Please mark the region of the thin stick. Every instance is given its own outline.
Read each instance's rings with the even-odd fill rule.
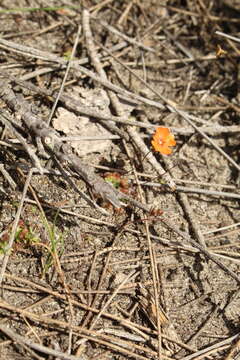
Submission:
[[[18,343],[22,345],[24,344],[33,349],[44,354],[50,355],[64,360],[79,360],[79,358],[72,355],[69,355],[56,350],[50,348],[49,346],[47,347],[40,344],[35,343],[30,340],[25,336],[22,336],[18,334],[12,330],[8,327],[1,324],[0,325],[0,330],[13,340],[13,341]]]
[[[223,197],[236,199],[240,199],[240,194],[233,193],[229,192],[216,191],[212,190],[200,189],[188,187],[178,186],[176,186],[176,191],[190,193],[194,193],[206,195],[218,196]],[[151,187],[163,187],[163,185],[158,183],[154,183],[150,182],[140,181],[140,184]],[[208,185],[211,186],[211,184]]]
[[[159,299],[159,295],[157,283],[158,272],[157,271],[157,265],[155,259],[152,241],[151,241],[149,229],[149,225],[148,221],[145,221],[145,225],[147,241],[148,245],[150,260],[152,277],[153,281],[154,296],[154,300],[156,311],[157,322],[158,342],[158,356],[159,360],[162,358],[162,340],[161,323],[160,318]]]
[[[47,124],[49,125],[53,116],[57,105],[60,97],[63,91],[64,86],[72,64],[72,61],[74,57],[79,39],[81,31],[81,27],[79,24],[76,37],[73,48],[71,52],[70,58],[68,62],[64,77],[60,88],[57,96],[55,100],[50,114],[48,119]]]
[[[3,261],[0,272],[0,285],[1,285],[3,280],[4,274],[6,270],[7,265],[13,245],[18,225],[22,210],[23,206],[26,196],[30,183],[32,175],[32,169],[30,169],[26,180],[18,209],[13,224],[10,238],[8,244],[7,252],[4,256]]]
[[[206,353],[212,350],[217,349],[223,346],[228,345],[229,345],[239,338],[240,334],[239,333],[226,339],[222,341],[208,347],[198,351],[190,355],[186,356],[180,360],[187,360],[200,359],[200,356],[205,354],[206,355],[208,354]]]
[[[215,229],[210,230],[208,231],[204,231],[203,233],[204,235],[211,234],[216,232],[220,232],[226,230],[236,227],[240,226],[240,222],[236,223],[226,226]]]
[[[6,114],[2,112],[0,112],[0,120],[16,137],[22,145],[28,154],[33,163],[38,169],[41,175],[43,175],[43,170],[40,161],[31,147],[26,141],[22,135],[15,129],[11,123],[11,118]],[[0,96],[1,98],[1,94]]]
[[[195,217],[194,213],[190,205],[187,195],[183,193],[179,193],[178,196],[179,196],[179,200],[182,206],[187,219],[189,223],[194,236],[202,247],[206,249],[206,245],[204,237],[200,229],[198,222]]]
[[[215,31],[215,35],[216,34],[223,37],[228,39],[231,40],[235,41],[236,42],[240,43],[240,38],[235,37],[231,35],[229,35],[220,31]]]

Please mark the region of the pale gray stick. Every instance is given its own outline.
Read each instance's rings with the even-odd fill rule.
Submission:
[[[1,285],[3,280],[4,274],[6,269],[10,254],[14,241],[18,224],[25,199],[31,179],[32,175],[32,169],[30,169],[29,173],[26,180],[23,191],[19,206],[13,224],[10,238],[8,242],[7,251],[5,255],[4,256],[3,261],[0,272],[0,285]]]
[[[181,186],[177,186],[176,189],[176,191],[186,192],[187,193],[196,193],[206,195],[220,196],[228,198],[240,199],[240,194],[234,194],[236,193],[218,191],[201,189],[186,187]],[[155,183],[151,182],[147,182],[141,181],[140,183],[146,186],[155,187],[163,187],[163,184]]]
[[[62,81],[61,86],[58,93],[57,97],[56,97],[50,114],[48,119],[47,124],[49,125],[53,116],[54,113],[60,97],[63,91],[66,80],[70,70],[71,64],[72,66],[72,61],[74,57],[79,39],[81,31],[81,26],[79,25],[76,37],[73,48],[71,52],[70,58],[68,62],[64,77]]]
[[[203,349],[198,351],[183,358],[180,360],[192,360],[197,359],[202,355],[206,353],[208,354],[209,351],[220,348],[222,346],[229,345],[233,343],[233,341],[234,341],[239,338],[240,334],[239,333],[235,335],[215,344]],[[201,357],[202,359],[204,358],[202,357]]]
[[[40,174],[43,174],[43,170],[40,161],[34,151],[31,147],[32,146],[28,145],[26,141],[14,127],[12,126],[11,121],[11,120],[8,115],[2,112],[0,112],[0,120],[16,137],[22,145],[28,154],[31,159],[33,163],[39,170]],[[0,96],[1,98],[1,93]]]
[[[219,196],[223,197],[228,198],[240,199],[240,194],[239,194],[228,192],[217,191],[211,190],[200,189],[177,186],[177,191],[187,192],[196,193],[207,195]]]
[[[206,245],[204,237],[201,231],[200,230],[199,224],[190,205],[187,195],[183,193],[180,193],[178,194],[180,203],[183,208],[183,210],[189,223],[194,236],[202,247],[206,249]]]
[[[216,34],[223,37],[237,42],[240,43],[240,38],[235,37],[227,34],[220,31],[215,31],[215,35]]]
[[[1,324],[0,325],[0,331],[4,333],[9,337],[15,342],[21,344],[23,344],[35,350],[44,354],[50,355],[56,357],[54,358],[59,358],[65,360],[81,360],[81,359],[78,355],[78,357],[71,355],[66,354],[61,352],[42,345],[40,344],[35,343],[28,339],[26,336],[22,336],[18,334],[12,330],[8,327]]]
[[[232,229],[232,228],[240,226],[240,222],[232,224],[231,225],[225,226],[215,229],[210,230],[208,231],[204,231],[203,234],[206,235],[214,233],[219,232],[230,229]]]
[[[13,190],[16,190],[17,186],[17,184],[15,182],[6,170],[4,166],[4,164],[0,164],[0,171],[4,177],[6,179]]]

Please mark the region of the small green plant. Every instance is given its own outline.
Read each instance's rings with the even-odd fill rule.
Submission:
[[[0,255],[6,255],[9,249],[8,242],[9,241],[1,241],[0,244]]]
[[[107,176],[106,175],[105,180],[113,185],[113,187],[117,188],[117,190],[120,186],[121,182],[120,178],[115,176],[111,174]]]
[[[49,237],[50,246],[48,247],[49,249],[49,253],[48,253],[44,268],[43,275],[47,273],[50,268],[54,263],[54,258],[56,255],[59,259],[60,258],[64,251],[64,242],[65,234],[63,233],[58,233],[56,229],[56,222],[59,212],[56,213],[56,214],[52,225],[49,225],[46,218],[44,219]]]
[[[108,172],[104,174],[105,181],[106,181],[112,184],[113,186],[114,187],[119,190],[126,193],[128,192],[128,184],[127,180],[122,177],[119,173],[115,172],[112,173]]]
[[[35,244],[40,241],[39,240],[39,239],[35,234],[31,226],[24,221],[25,220],[20,219],[18,223],[17,229],[15,233],[14,243],[14,247],[13,250],[15,250],[20,247],[25,246],[30,246]],[[11,235],[12,229],[12,224],[9,224],[3,233],[1,238],[0,241],[0,254],[4,254],[8,253],[9,249],[9,240]]]
[[[18,224],[17,230],[15,236],[15,242],[19,244],[31,245],[37,242],[39,242],[39,238],[34,235],[33,229],[22,220],[20,220]]]
[[[72,52],[73,51],[70,50],[66,51],[63,55],[64,59],[68,61],[72,58],[71,57]],[[74,60],[76,60],[76,58],[71,59]]]

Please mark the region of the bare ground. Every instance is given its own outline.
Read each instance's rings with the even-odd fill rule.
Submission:
[[[1,213],[0,221],[1,241],[0,357],[7,360],[28,359],[237,359],[239,351],[240,264],[239,253],[239,143],[240,139],[238,82],[239,78],[239,42],[227,38],[215,31],[234,36],[239,39],[240,10],[238,1],[179,0],[153,1],[83,1],[84,12],[78,1],[21,1],[1,1],[0,75],[1,85],[0,141],[1,171],[0,185]],[[151,136],[157,126],[168,127],[174,133],[177,144],[169,157],[152,151]],[[46,124],[52,111],[50,126],[55,128],[58,144],[48,145],[50,129]],[[87,171],[88,181],[84,181],[72,163],[74,158]],[[102,179],[114,181],[122,195],[108,187],[105,194]],[[36,138],[41,137],[45,150],[52,159],[41,156]],[[65,136],[82,136],[81,140],[65,139],[69,147],[62,147]],[[67,66],[71,58],[69,71],[61,89]],[[121,201],[121,207],[112,205],[113,201]],[[85,193],[93,205],[82,198]],[[47,137],[42,135],[42,129],[47,130]],[[33,119],[37,120],[37,127],[33,127]],[[36,87],[27,89],[29,83]],[[97,192],[94,184],[100,184]]]

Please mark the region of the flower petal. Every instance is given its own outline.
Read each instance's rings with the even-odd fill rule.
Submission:
[[[166,145],[165,145],[161,147],[160,153],[164,155],[170,155],[172,153],[172,149]]]
[[[163,139],[164,141],[170,134],[170,132],[168,128],[164,127],[158,127],[156,130],[155,134],[160,137],[160,135]]]
[[[151,142],[152,145],[155,151],[157,151],[161,152],[162,145],[159,143],[158,138],[157,140],[153,139]]]
[[[175,146],[176,144],[176,142],[174,138],[174,135],[170,134],[169,135],[166,140],[167,145],[170,146]]]
[[[173,146],[177,145],[176,144],[174,137],[173,133],[172,135],[168,128],[164,127],[160,127],[158,128],[157,128],[153,136],[151,143],[155,151],[157,151],[161,153],[161,154],[168,155],[172,153],[172,149],[168,147]]]

